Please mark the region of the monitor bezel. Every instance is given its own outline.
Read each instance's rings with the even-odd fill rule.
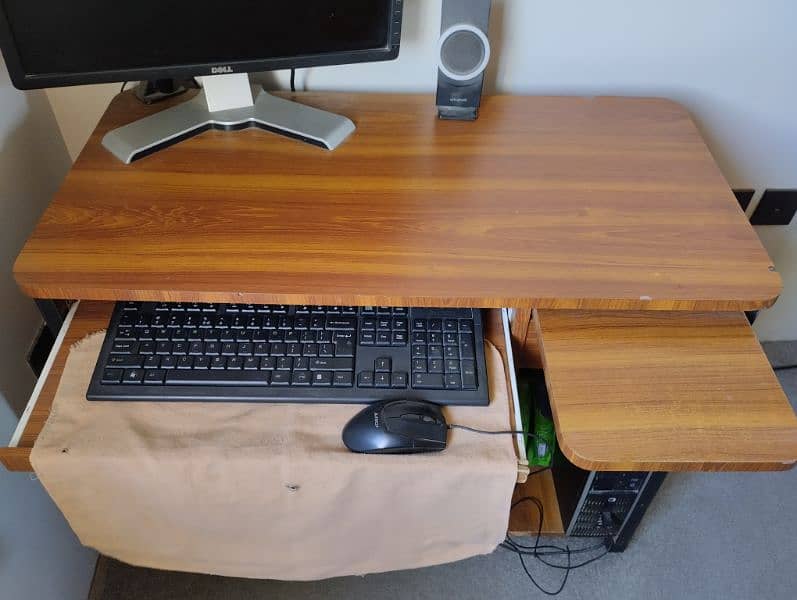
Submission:
[[[172,78],[176,79],[234,73],[249,73],[294,68],[303,68],[394,60],[399,54],[404,0],[391,0],[390,20],[387,44],[382,47],[363,50],[336,52],[281,58],[276,58],[220,63],[197,63],[138,69],[109,70],[75,73],[28,74],[24,70],[10,25],[0,2],[0,46],[12,83],[19,89],[24,90],[77,85],[163,79]]]

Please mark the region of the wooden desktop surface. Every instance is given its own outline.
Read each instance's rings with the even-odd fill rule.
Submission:
[[[790,469],[797,461],[797,418],[743,313],[682,313],[667,312],[536,310],[535,321],[560,448],[571,463],[588,470],[701,471],[761,471]]]
[[[15,277],[26,294],[39,298],[122,299],[291,303],[619,309],[740,310],[770,306],[781,291],[781,279],[734,198],[686,109],[662,99],[493,96],[486,98],[477,122],[438,121],[431,95],[296,93],[297,100],[350,116],[359,127],[354,135],[333,153],[257,130],[229,133],[211,131],[128,166],[117,161],[99,143],[107,131],[169,105],[143,106],[129,92],[116,97],[15,263]]]

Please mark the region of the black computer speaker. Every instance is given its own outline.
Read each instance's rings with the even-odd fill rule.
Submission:
[[[441,119],[472,120],[477,118],[480,104],[485,70],[490,60],[490,46],[488,34],[491,0],[443,0],[442,9],[441,36],[438,45],[438,78],[437,101],[438,113]]]

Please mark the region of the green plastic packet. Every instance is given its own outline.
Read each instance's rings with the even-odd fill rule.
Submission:
[[[550,467],[556,444],[555,429],[543,373],[539,371],[526,371],[521,374],[518,384],[523,431],[527,434],[527,457],[530,465],[540,467]]]

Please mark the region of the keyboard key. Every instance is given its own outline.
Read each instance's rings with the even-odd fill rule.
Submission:
[[[293,357],[282,356],[284,357],[278,357],[276,362],[276,366],[277,370],[291,370],[293,365]]]
[[[423,373],[427,371],[427,362],[425,358],[412,359],[412,373],[419,372]]]
[[[450,373],[445,375],[445,389],[460,389],[461,387],[460,375],[457,373]]]
[[[326,321],[325,330],[355,330],[357,321],[355,317],[339,315],[330,315],[326,317]]]
[[[291,385],[298,386],[309,386],[311,383],[311,373],[308,371],[294,371],[292,374]]]
[[[316,337],[316,341],[320,343],[331,343],[332,341],[333,331],[318,331]]]
[[[222,370],[226,368],[226,358],[219,356],[215,356],[211,358],[210,367],[211,370]]]
[[[122,379],[122,384],[139,384],[143,381],[144,371],[139,369],[129,369],[124,371]]]
[[[267,356],[270,351],[270,344],[263,342],[255,344],[253,352],[254,356]]]
[[[427,352],[426,346],[417,344],[412,346],[412,358],[426,358]]]
[[[313,343],[303,345],[302,354],[303,356],[312,357],[318,355],[318,345]]]
[[[221,350],[221,342],[206,342],[204,348],[204,354],[208,356],[212,356],[219,355]]]
[[[439,345],[429,345],[427,348],[427,353],[429,358],[443,358],[443,346]]]
[[[287,347],[285,343],[271,343],[270,356],[285,356],[287,351]]]
[[[318,355],[321,357],[330,357],[334,356],[334,352],[335,348],[332,343],[321,343],[318,347]]]
[[[459,359],[459,350],[457,346],[444,346],[444,355],[446,359]]]
[[[406,346],[408,339],[406,331],[393,331],[392,333],[391,344],[394,346]]]
[[[259,368],[260,360],[258,357],[252,356],[247,356],[244,360],[243,366],[244,370],[256,370]]]
[[[375,365],[374,369],[376,373],[383,372],[391,372],[391,358],[377,358],[375,361]]]
[[[412,325],[413,331],[418,332],[425,332],[427,328],[427,323],[426,319],[412,319]]]
[[[428,331],[433,332],[442,332],[443,328],[443,323],[441,319],[430,319],[428,323]]]
[[[160,360],[160,368],[165,369],[171,369],[176,368],[177,357],[172,356],[162,356]]]
[[[462,360],[461,365],[462,387],[466,390],[473,390],[477,389],[477,381],[475,361],[471,360]]]
[[[354,342],[351,340],[338,339],[335,343],[335,348],[334,352],[336,357],[354,357]]]
[[[167,371],[165,382],[168,385],[195,385],[218,386],[267,386],[269,382],[270,371],[249,371],[197,370],[189,371]]]
[[[188,342],[173,342],[172,353],[174,355],[183,355],[187,354],[188,348]]]
[[[398,389],[403,389],[407,387],[407,373],[403,372],[396,372],[391,374],[391,387]]]
[[[289,356],[298,357],[302,355],[302,349],[303,345],[297,342],[287,344],[285,353]]]
[[[180,356],[177,361],[177,369],[185,370],[186,369],[193,369],[193,358],[186,356]]]
[[[445,373],[453,373],[460,374],[460,364],[459,360],[445,360]]]
[[[156,355],[148,355],[145,360],[143,366],[144,369],[155,369],[159,368],[160,364],[160,357]]]
[[[195,369],[208,369],[210,365],[211,357],[207,356],[194,356],[193,367]]]
[[[390,387],[390,373],[375,373],[374,380],[375,387],[383,388]]]
[[[226,370],[238,370],[242,369],[243,365],[243,357],[234,356],[236,357],[228,357],[227,361]]]
[[[309,359],[309,368],[315,371],[319,370],[340,371],[353,371],[354,367],[354,360],[351,358],[338,358],[321,357]]]
[[[144,361],[144,357],[140,355],[111,355],[108,360],[107,365],[110,367],[137,369],[142,367]]]
[[[331,386],[332,382],[332,372],[328,371],[312,371],[312,386]]]
[[[237,352],[238,356],[251,356],[253,352],[253,347],[252,343],[245,342],[243,343],[239,343],[237,348]]]
[[[458,346],[459,342],[459,337],[457,333],[446,332],[443,336],[443,342],[445,346],[451,345]]]
[[[333,386],[338,387],[352,387],[353,383],[353,375],[351,371],[338,371],[333,374]]]
[[[428,344],[443,345],[443,340],[442,333],[438,332],[430,332],[428,335]]]
[[[376,341],[376,336],[375,332],[371,331],[361,331],[360,336],[360,344],[366,346],[370,346],[375,345]]]
[[[376,330],[376,319],[372,317],[367,317],[362,319],[361,324],[361,330]]]
[[[374,373],[371,371],[364,371],[359,373],[358,378],[358,387],[373,387],[374,383]]]
[[[144,384],[155,385],[163,385],[166,372],[167,371],[158,369],[153,369],[145,372],[144,379]]]
[[[394,317],[392,320],[392,330],[406,330],[408,326],[408,322],[406,318],[400,317]]]
[[[439,374],[417,373],[412,373],[412,387],[416,389],[444,389],[443,375]]]
[[[294,360],[294,370],[305,370],[309,369],[309,361],[312,360],[308,357],[295,357]]]
[[[444,373],[444,364],[442,359],[430,359],[428,362],[428,373]]]
[[[381,346],[391,346],[391,331],[378,331],[376,338],[376,345]]]
[[[290,371],[266,371],[264,372],[271,373],[271,384],[277,386],[286,386],[290,385],[290,381],[292,375]],[[263,373],[264,371],[258,371]]]
[[[276,358],[272,356],[267,357],[262,357],[260,361],[260,370],[272,370],[276,369]]]
[[[404,316],[408,315],[408,311],[409,312],[407,307],[393,307],[393,311],[392,311],[394,315],[400,315]]]
[[[387,329],[387,330],[391,329],[391,325],[392,321],[389,317],[379,317],[377,320],[377,329]]]
[[[189,345],[188,354],[197,356],[198,355],[202,355],[204,352],[204,344],[201,342],[190,342]]]
[[[117,368],[104,368],[101,379],[101,384],[108,385],[118,384],[121,383],[123,374],[124,373],[123,369]]]
[[[115,341],[112,346],[110,354],[136,354],[138,351],[138,346],[140,345],[132,340],[123,340],[119,341]]]
[[[446,332],[454,332],[454,333],[458,332],[458,321],[455,319],[445,319],[443,325],[443,330]]]
[[[474,329],[473,328],[473,321],[469,319],[459,319],[459,333],[473,333]]]
[[[473,338],[472,334],[460,334],[460,343],[459,347],[460,353],[461,358],[466,359],[475,359],[475,352]]]

